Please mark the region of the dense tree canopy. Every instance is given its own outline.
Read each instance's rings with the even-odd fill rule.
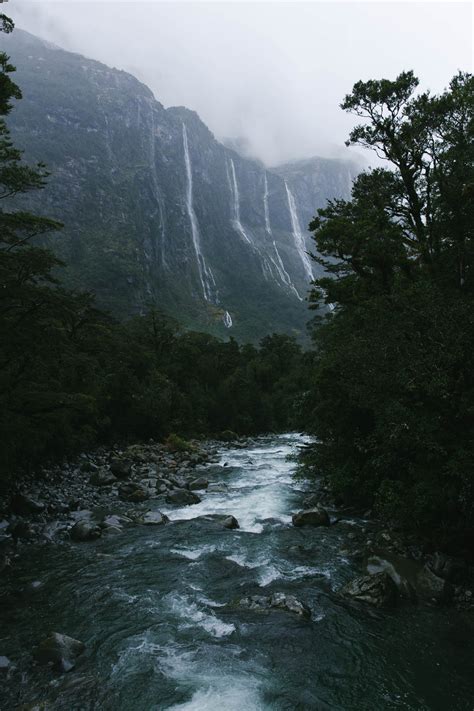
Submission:
[[[330,475],[335,489],[347,500],[376,508],[395,521],[430,534],[458,541],[474,531],[474,384],[473,373],[474,333],[474,242],[473,238],[474,148],[474,83],[472,75],[457,74],[443,95],[415,94],[418,81],[410,71],[393,80],[358,82],[341,107],[366,119],[351,132],[348,143],[372,148],[388,165],[361,174],[354,184],[351,201],[331,200],[310,225],[320,256],[316,257],[329,274],[317,282],[311,296],[313,303],[323,299],[337,306],[326,324],[315,333],[316,356],[305,404],[306,424],[319,439],[314,452],[319,467]]]

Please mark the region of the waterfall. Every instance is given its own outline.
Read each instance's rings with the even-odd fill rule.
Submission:
[[[231,173],[231,180],[232,208],[233,215],[232,222],[233,226],[247,243],[252,244],[251,240],[248,236],[240,220],[240,198],[233,159],[230,159]]]
[[[183,122],[183,141],[185,164],[187,181],[186,204],[191,226],[192,239],[197,261],[199,276],[204,297],[206,301],[217,302],[217,297],[215,280],[211,270],[206,264],[201,248],[199,227],[193,205],[193,186],[192,169],[188,145],[187,130]]]
[[[231,328],[233,325],[233,321],[231,316],[229,312],[227,311],[225,311],[223,318],[223,322],[225,327],[227,328]]]
[[[267,257],[263,255],[257,245],[250,239],[241,222],[240,215],[240,198],[234,163],[230,158],[230,172],[228,163],[226,161],[227,173],[232,201],[232,214],[233,216],[231,221],[234,228],[241,236],[245,242],[249,244],[258,255],[260,257],[262,272],[265,279],[272,279],[273,275]]]
[[[268,199],[268,193],[269,195],[268,186],[267,174],[265,170],[264,177],[264,206],[265,226],[267,233],[272,237],[272,232],[270,222],[269,212]]]
[[[270,221],[268,201],[268,185],[267,174],[265,170],[264,177],[264,194],[263,198],[264,202],[265,229],[271,239],[276,258],[276,261],[272,259],[271,260],[281,280],[297,297],[300,301],[304,300],[302,298],[293,284],[289,275],[285,268],[275,240],[272,231]]]
[[[165,209],[159,185],[156,164],[155,130],[155,119],[153,109],[151,110],[151,132],[150,155],[152,181],[153,185],[153,190],[156,200],[158,206],[160,223],[159,225],[161,233],[161,260],[162,266],[166,269],[170,268],[167,262],[165,245],[166,244]]]
[[[295,245],[304,267],[305,272],[309,280],[312,281],[313,277],[311,263],[305,248],[305,243],[297,215],[294,197],[285,180],[285,186],[287,194],[289,208],[291,219]]]

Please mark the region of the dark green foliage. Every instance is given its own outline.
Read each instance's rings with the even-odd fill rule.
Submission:
[[[474,361],[474,246],[473,242],[474,128],[474,85],[472,75],[457,75],[443,96],[413,95],[418,80],[408,71],[394,80],[359,82],[342,106],[369,121],[353,130],[349,142],[372,147],[393,165],[360,175],[354,185],[351,202],[332,201],[310,225],[328,277],[318,280],[311,299],[336,304],[333,314],[315,332],[316,351],[311,372],[313,377],[304,402],[305,421],[318,440],[313,456],[318,468],[329,475],[336,491],[344,500],[366,507],[374,506],[381,516],[441,541],[459,543],[474,534]]]
[[[281,431],[296,426],[295,401],[302,387],[302,353],[299,346],[287,336],[272,336],[258,348],[238,345],[235,341],[223,342],[206,334],[179,331],[164,317],[154,312],[122,324],[114,322],[95,310],[88,296],[75,296],[56,287],[49,290],[44,313],[36,311],[14,338],[3,320],[2,327],[8,330],[1,356],[6,359],[0,382],[0,437],[3,443],[0,473],[4,478],[19,470],[100,442],[129,441],[166,437],[170,447],[179,448],[185,443],[175,432],[188,436],[220,435],[223,430],[225,440],[231,430],[239,434],[252,434],[264,431]],[[285,350],[291,355],[291,360],[282,361]]]

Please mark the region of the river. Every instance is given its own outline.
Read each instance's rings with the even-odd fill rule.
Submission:
[[[14,568],[18,586],[36,579],[45,582],[34,595],[10,597],[2,607],[1,648],[22,671],[3,682],[2,709],[10,711],[22,703],[48,701],[47,710],[154,711],[164,709],[199,711],[309,710],[322,711],[382,711],[391,709],[443,711],[471,711],[474,707],[474,636],[461,613],[449,608],[433,608],[408,605],[382,611],[347,602],[336,595],[339,587],[362,571],[346,555],[348,532],[362,530],[366,522],[356,519],[326,528],[292,528],[290,514],[302,506],[306,486],[294,478],[294,455],[305,438],[293,434],[260,438],[246,449],[222,448],[221,463],[228,463],[227,490],[204,495],[202,503],[182,508],[161,508],[172,520],[167,526],[129,528],[122,534],[87,543],[30,547]],[[52,629],[85,641],[86,649],[74,671],[61,676],[31,665],[30,650]],[[248,594],[268,594],[279,591],[292,594],[311,608],[311,621],[284,611],[256,612],[227,604]],[[229,531],[197,517],[217,513],[234,514],[241,528]]]

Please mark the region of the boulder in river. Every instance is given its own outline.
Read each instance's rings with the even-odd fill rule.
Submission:
[[[380,552],[380,555],[373,555],[368,558],[367,565],[367,569],[370,574],[384,572],[388,574],[397,586],[400,596],[406,599],[416,601],[416,579],[422,565],[417,561],[388,552]]]
[[[103,469],[98,469],[94,472],[92,474],[89,480],[90,484],[97,486],[103,486],[110,485],[116,482],[117,480],[116,476],[108,469],[102,468]]]
[[[45,664],[52,663],[58,671],[66,672],[70,671],[75,666],[77,658],[85,651],[85,645],[80,641],[63,634],[52,632],[49,636],[42,641],[34,650],[33,655],[36,661],[40,664]]]
[[[299,511],[292,516],[293,525],[298,527],[305,526],[330,526],[330,521],[329,516],[326,510],[319,506],[310,509]]]
[[[454,590],[452,585],[446,580],[440,577],[433,572],[428,564],[425,564],[416,577],[416,591],[419,598],[428,602],[439,603],[447,602],[452,598]]]
[[[240,527],[238,521],[233,515],[229,515],[222,520],[222,525],[224,528],[231,529],[237,529]]]
[[[269,596],[257,595],[251,595],[243,598],[238,602],[239,606],[255,611],[268,611],[275,609],[294,613],[302,617],[307,618],[311,618],[311,611],[307,606],[292,595],[286,594],[281,592],[277,592]]]
[[[9,659],[6,656],[0,655],[0,672],[4,671],[2,672],[8,671],[11,667],[11,663]]]
[[[132,471],[132,463],[130,460],[119,457],[113,457],[110,461],[110,470],[116,477],[120,479],[124,479],[129,477]]]
[[[377,607],[384,607],[393,605],[396,602],[398,593],[397,586],[389,575],[384,571],[372,575],[362,576],[354,579],[348,583],[340,590],[340,594],[358,601],[367,603]]]
[[[202,490],[207,489],[209,483],[207,479],[203,477],[198,477],[200,478],[195,479],[190,482],[188,486],[190,490]]]
[[[101,528],[93,522],[88,520],[80,520],[71,528],[70,535],[73,540],[79,542],[95,540],[101,536],[102,532]]]
[[[166,499],[167,503],[179,505],[191,505],[199,503],[201,500],[199,496],[188,490],[182,489],[174,489],[168,493]]]
[[[169,518],[165,515],[158,511],[147,511],[141,516],[137,519],[138,523],[145,525],[161,525],[165,524],[169,522]]]
[[[148,492],[145,488],[138,484],[132,482],[128,483],[120,484],[119,491],[119,497],[123,500],[128,502],[137,503],[144,501],[150,498],[150,494]]]

